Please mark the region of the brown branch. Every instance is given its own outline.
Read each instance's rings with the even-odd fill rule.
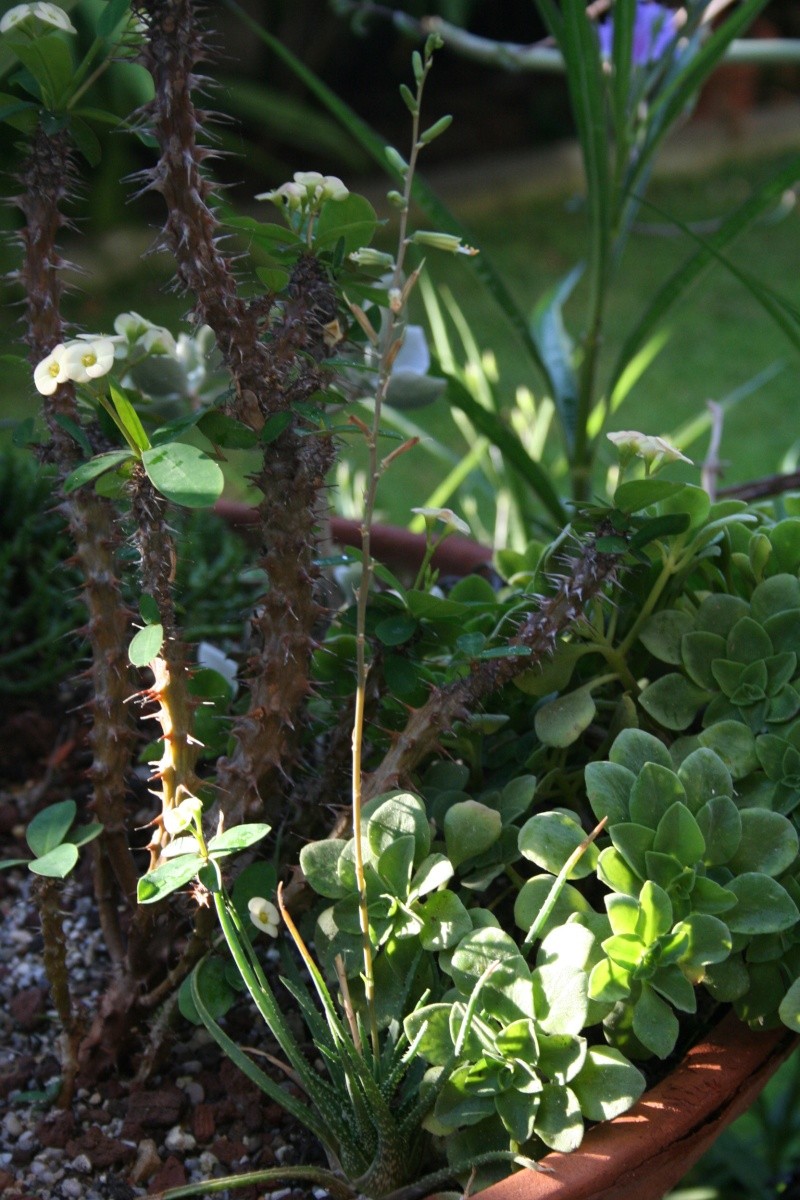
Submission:
[[[766,498],[777,495],[800,488],[800,470],[787,473],[780,473],[739,484],[734,484],[718,490],[718,498],[733,498],[748,501]]]

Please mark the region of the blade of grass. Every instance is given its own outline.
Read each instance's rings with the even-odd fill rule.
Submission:
[[[616,390],[629,364],[644,344],[656,331],[657,327],[682,297],[729,244],[748,229],[770,206],[778,201],[784,190],[794,184],[800,170],[800,157],[794,157],[791,162],[776,173],[770,181],[729,216],[712,237],[705,239],[694,238],[702,242],[701,248],[678,268],[659,288],[648,307],[628,335],[619,353],[608,384],[608,392],[613,409]]]

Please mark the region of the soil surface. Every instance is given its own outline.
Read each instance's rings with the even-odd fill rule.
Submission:
[[[318,1148],[221,1053],[206,1031],[190,1025],[179,1013],[164,1021],[156,1069],[146,1080],[137,1078],[135,1061],[78,1091],[70,1108],[57,1107],[60,1029],[41,959],[43,944],[30,874],[25,867],[0,871],[0,1195],[6,1200],[131,1200],[180,1185],[263,1168],[320,1161]],[[79,721],[64,710],[49,714],[19,704],[17,712],[0,714],[0,859],[31,857],[24,840],[24,828],[37,809],[85,789],[86,754]],[[110,977],[111,968],[98,925],[87,862],[81,863],[63,887],[60,903],[74,1000],[90,1019]],[[250,1005],[243,1000],[226,1018],[226,1027],[240,1045],[274,1052]],[[324,1200],[325,1190],[272,1185],[216,1193],[245,1200],[304,1200],[311,1196]]]

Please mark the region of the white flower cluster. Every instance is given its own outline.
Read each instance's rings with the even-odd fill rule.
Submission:
[[[341,201],[347,198],[350,193],[339,177],[327,175],[323,176],[320,172],[310,171],[308,172],[295,172],[292,181],[283,184],[276,189],[259,194],[255,198],[260,200],[270,201],[281,207],[285,206],[292,210],[311,209],[318,209],[325,200]]]
[[[115,354],[115,339],[90,334],[81,336],[73,341],[57,345],[34,369],[34,384],[41,395],[52,395],[58,386],[67,381],[84,383],[107,374],[113,365]]]
[[[28,22],[37,22],[73,34],[77,32],[71,22],[67,13],[60,7],[51,3],[37,2],[16,5],[7,11],[0,19],[0,34],[5,33]]]

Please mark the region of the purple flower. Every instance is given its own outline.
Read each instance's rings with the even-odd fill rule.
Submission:
[[[675,13],[663,5],[652,0],[645,0],[637,5],[634,23],[632,53],[633,65],[645,66],[661,57],[673,41],[676,33]],[[597,27],[602,58],[610,59],[612,54],[614,23],[612,18]]]

